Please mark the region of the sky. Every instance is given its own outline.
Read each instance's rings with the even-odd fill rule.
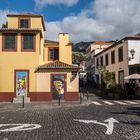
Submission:
[[[6,15],[10,13],[29,13],[40,14],[44,16],[45,22],[47,29],[45,33],[45,38],[51,40],[57,41],[59,33],[64,32],[69,33],[71,41],[75,43],[82,41],[104,41],[117,40],[122,38],[126,36],[131,36],[136,34],[140,32],[140,0],[0,0],[0,26],[7,21]]]

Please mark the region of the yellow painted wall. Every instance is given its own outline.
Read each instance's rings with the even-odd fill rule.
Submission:
[[[51,92],[50,85],[50,81],[51,83],[50,78],[51,78],[50,75],[53,74],[67,74],[67,81],[66,79],[67,85],[67,90],[65,91],[70,92],[79,92],[79,83],[78,79],[79,80],[78,76],[74,77],[75,76],[72,76],[71,72],[49,72],[47,73],[36,73],[37,77],[37,91],[40,92]]]
[[[60,57],[59,56],[60,61],[64,62],[68,64],[72,64],[72,45],[67,45],[70,43],[69,39],[69,35],[66,33],[60,33],[59,36],[59,47],[60,51],[59,49]]]
[[[105,55],[108,54],[108,55],[109,59],[108,57],[109,64],[110,65],[106,66],[106,69],[110,71],[111,72],[115,72],[116,83],[117,81],[117,84],[119,80],[118,77],[118,72],[124,70],[124,76],[128,76],[129,75],[128,68],[128,43],[127,41],[123,42],[125,43],[119,44],[116,46],[110,49],[109,49],[96,57],[95,59],[95,63],[97,58],[100,60],[100,56],[103,56],[103,61],[104,59],[103,63],[105,64]],[[122,47],[123,45],[123,61],[121,62],[118,61],[118,48]],[[114,51],[115,49],[115,64],[111,64],[111,52]],[[100,74],[99,73],[96,69],[96,74]]]
[[[66,33],[61,33],[60,32],[59,37],[58,41],[59,39],[59,44],[57,45],[54,43],[46,43],[44,49],[44,53],[45,57],[44,61],[45,63],[49,63],[51,61],[48,61],[48,48],[52,48],[59,47],[59,61],[61,61],[68,64],[72,64],[72,46],[69,41],[69,35]]]
[[[8,28],[18,28],[18,17],[8,17]]]
[[[35,92],[36,90],[36,76],[34,72],[34,71],[39,64],[39,48],[37,47],[39,47],[38,43],[39,45],[40,34],[37,34],[36,37],[36,52],[21,52],[21,38],[20,34],[18,34],[17,43],[17,52],[2,52],[2,35],[0,35],[0,92],[14,92],[14,70],[17,69],[28,69],[30,72],[30,76],[29,78],[30,82],[30,86],[29,91],[31,92]]]

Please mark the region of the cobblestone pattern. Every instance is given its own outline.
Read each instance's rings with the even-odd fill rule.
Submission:
[[[26,123],[39,124],[43,126],[39,129],[27,131],[13,132],[0,132],[0,140],[140,140],[140,108],[138,105],[132,106],[126,107],[128,106],[95,106],[91,104],[87,105],[77,105],[77,104],[61,106],[54,105],[50,105],[43,103],[38,104],[26,104],[24,109],[20,108],[21,104],[0,104],[0,124]],[[104,120],[110,118],[111,116],[120,122],[119,124],[115,124],[114,130],[112,135],[105,135],[106,127],[95,124],[86,124],[78,122],[73,121],[73,119],[96,120],[100,122],[104,122]]]

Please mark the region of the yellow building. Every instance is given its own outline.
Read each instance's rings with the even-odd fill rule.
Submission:
[[[79,69],[79,67],[72,65],[72,45],[69,41],[69,35],[66,33],[60,33],[59,36],[58,42],[51,41],[45,40],[44,33],[46,30],[44,21],[43,16],[39,15],[31,14],[7,14],[8,22],[8,28],[0,28],[0,101],[11,101],[15,100],[19,97],[24,95],[32,101],[50,101],[54,99],[58,99],[58,97],[67,101],[74,101],[79,99],[79,89],[77,72]]]

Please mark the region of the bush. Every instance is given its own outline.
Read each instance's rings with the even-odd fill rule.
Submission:
[[[108,92],[111,93],[115,93],[120,94],[122,91],[123,90],[121,85],[119,84],[113,83],[115,84],[110,84],[108,87]]]

